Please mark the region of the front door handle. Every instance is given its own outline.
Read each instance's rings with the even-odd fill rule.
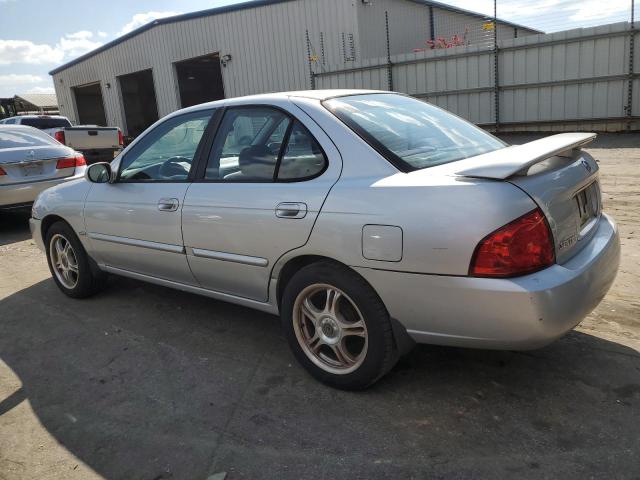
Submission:
[[[280,218],[295,219],[305,218],[307,211],[307,206],[305,203],[291,202],[284,202],[277,205],[275,212],[276,216]]]
[[[158,201],[157,207],[159,211],[168,212],[172,212],[177,211],[178,207],[179,207],[179,203],[178,199],[174,198],[163,198]]]

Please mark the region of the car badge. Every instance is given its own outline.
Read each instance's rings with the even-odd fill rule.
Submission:
[[[593,172],[592,171],[592,168],[590,164],[585,160],[582,160],[581,162],[584,167],[587,171],[589,173]]]
[[[35,152],[36,151],[32,150],[26,155],[26,157],[22,162],[22,163],[36,159],[35,158]]]

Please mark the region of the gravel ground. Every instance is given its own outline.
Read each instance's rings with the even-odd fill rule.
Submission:
[[[72,301],[58,292],[49,275],[44,257],[29,239],[26,215],[0,215],[0,479],[203,479],[224,471],[229,479],[256,478],[298,479],[303,478],[640,478],[640,135],[604,135],[589,149],[600,162],[606,210],[617,218],[622,236],[622,265],[615,285],[603,302],[575,331],[546,348],[529,352],[500,352],[419,346],[374,388],[362,393],[344,393],[317,384],[296,364],[282,336],[275,317],[198,296],[114,277],[104,293],[85,301]],[[507,139],[516,144],[531,139],[520,136]]]

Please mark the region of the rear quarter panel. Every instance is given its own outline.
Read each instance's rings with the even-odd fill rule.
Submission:
[[[371,178],[342,178],[331,191],[324,205],[305,249],[305,253],[327,256],[352,266],[420,273],[447,275],[467,275],[471,258],[478,242],[491,232],[535,208],[535,203],[516,187],[508,183],[455,177],[434,177],[399,173],[392,176],[379,179]],[[396,226],[402,228],[402,258],[398,261],[371,260],[364,258],[362,250],[363,227],[370,224]]]

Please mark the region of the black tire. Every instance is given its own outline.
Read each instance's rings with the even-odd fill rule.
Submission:
[[[389,371],[397,361],[398,356],[396,351],[391,322],[385,306],[377,294],[367,282],[355,272],[340,264],[328,261],[324,261],[309,265],[299,270],[291,279],[284,290],[281,306],[281,316],[284,332],[291,349],[299,362],[318,380],[330,386],[345,390],[360,390],[369,387]],[[336,288],[345,293],[360,312],[365,324],[368,346],[361,364],[353,371],[346,373],[336,373],[330,372],[314,363],[305,352],[296,334],[294,312],[296,298],[313,285],[328,285]]]
[[[69,297],[78,299],[90,297],[103,289],[107,279],[107,274],[99,269],[95,263],[87,254],[84,248],[71,227],[66,222],[58,221],[50,226],[45,235],[45,246],[47,259],[50,271],[55,283],[62,292]],[[61,237],[67,241],[73,250],[77,265],[77,273],[75,285],[71,288],[63,284],[58,275],[52,263],[51,245],[53,240]]]

